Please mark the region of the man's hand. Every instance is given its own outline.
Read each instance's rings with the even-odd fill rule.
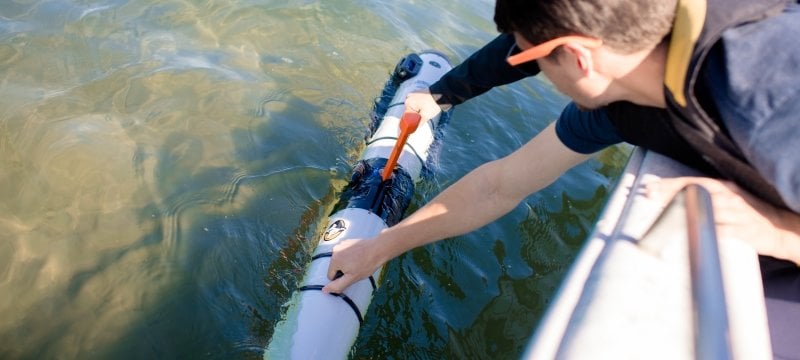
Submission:
[[[407,95],[405,102],[406,111],[418,112],[421,116],[421,122],[424,122],[436,116],[442,112],[442,108],[436,101],[433,95],[427,91],[423,90],[418,92],[413,92]]]
[[[703,186],[711,195],[718,238],[736,238],[750,244],[759,254],[790,261],[800,264],[800,215],[787,210],[778,208],[757,198],[731,182],[701,177],[681,177],[677,178],[665,178],[646,184],[646,191],[649,197],[666,204],[679,191],[688,184],[697,184]]]
[[[349,286],[358,281],[366,278],[373,274],[384,262],[378,254],[376,245],[378,237],[371,239],[351,239],[343,240],[333,248],[333,253],[327,274],[328,278],[333,280],[323,287],[322,291],[326,293],[341,293]],[[336,278],[337,272],[341,271],[344,274]]]

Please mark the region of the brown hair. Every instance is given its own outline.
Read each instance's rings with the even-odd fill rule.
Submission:
[[[623,52],[634,52],[657,44],[670,34],[678,0],[497,0],[494,19],[499,31],[504,33],[517,32],[529,42],[533,44],[538,44],[557,37],[568,35],[582,35],[602,39],[606,45]]]

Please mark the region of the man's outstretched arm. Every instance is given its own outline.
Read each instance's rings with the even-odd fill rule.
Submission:
[[[373,239],[352,239],[343,241],[335,247],[327,275],[331,280],[339,270],[345,274],[324,287],[323,292],[339,293],[353,283],[370,275],[387,261],[411,249],[446,238],[469,232],[489,223],[512,210],[526,197],[551,183],[567,170],[591,156],[570,151],[556,136],[553,123],[516,152],[501,159],[487,163],[475,169],[434,198],[426,205],[396,225],[385,230]]]

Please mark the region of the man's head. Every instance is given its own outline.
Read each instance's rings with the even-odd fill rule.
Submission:
[[[651,47],[659,43],[670,33],[674,19],[677,0],[497,0],[494,19],[499,31],[506,33],[517,33],[531,44],[538,44],[560,37],[570,35],[579,35],[602,40],[604,44],[622,53],[628,53]]]
[[[522,52],[508,59],[512,65],[537,60],[542,71],[556,86],[559,90],[569,96],[581,107],[595,108],[613,101],[626,100],[646,105],[659,105],[655,101],[663,100],[654,92],[662,90],[657,84],[663,75],[658,73],[658,64],[654,67],[652,54],[671,32],[677,0],[496,0],[495,21],[500,32],[513,33]],[[641,83],[646,78],[650,83]]]

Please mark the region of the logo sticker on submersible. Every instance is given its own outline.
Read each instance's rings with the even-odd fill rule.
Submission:
[[[336,238],[340,235],[346,230],[347,226],[346,221],[339,219],[329,225],[323,236],[323,241],[330,241]]]

